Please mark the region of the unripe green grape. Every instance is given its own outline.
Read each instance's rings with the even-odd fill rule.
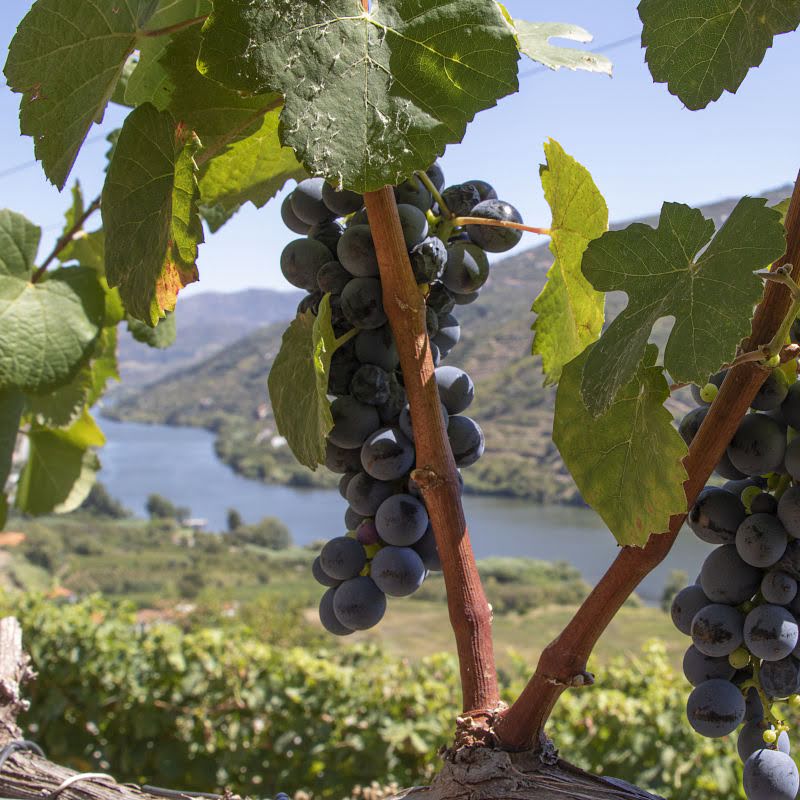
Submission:
[[[778,736],[778,732],[775,730],[766,730],[763,734],[763,739],[766,744],[774,744],[777,740]]]
[[[700,398],[706,403],[712,403],[718,394],[719,388],[713,383],[710,382],[700,389]]]
[[[780,354],[776,354],[765,360],[764,364],[771,369],[774,369],[780,366],[781,361],[780,360]]]
[[[372,559],[382,548],[382,544],[376,543],[378,544],[366,545],[364,548],[368,559]]]
[[[735,669],[744,669],[750,662],[750,653],[746,648],[740,647],[729,655],[728,659],[731,666]]]
[[[800,695],[795,694],[791,696],[788,700],[789,705],[793,708],[796,709],[800,708]]]
[[[770,473],[767,478],[767,483],[769,491],[773,491],[777,489],[782,479],[781,475],[777,473]]]
[[[761,494],[762,490],[759,486],[748,486],[741,494],[741,500],[746,510],[750,511],[750,507],[754,499]]]

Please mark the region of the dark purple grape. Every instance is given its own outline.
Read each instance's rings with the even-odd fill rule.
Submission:
[[[324,203],[322,197],[324,182],[323,178],[311,178],[300,181],[291,194],[291,207],[296,217],[310,225],[321,223],[331,219],[333,215],[330,210]]]
[[[522,231],[517,229],[504,227],[471,224],[466,227],[470,239],[483,250],[487,252],[497,253],[506,252],[516,246],[522,238]],[[523,220],[518,210],[509,203],[496,199],[484,200],[472,209],[470,216],[521,224]]]

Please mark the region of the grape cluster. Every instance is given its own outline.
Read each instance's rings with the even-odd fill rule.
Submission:
[[[330,633],[344,635],[376,626],[385,613],[388,597],[408,597],[420,587],[429,571],[442,569],[425,504],[411,474],[416,464],[412,413],[407,402],[399,356],[383,305],[378,260],[362,195],[334,189],[320,178],[302,180],[282,205],[282,219],[293,232],[305,235],[289,243],[281,255],[281,269],[288,282],[306,291],[297,311],[317,313],[322,298],[329,294],[333,326],[336,337],[352,336],[332,357],[328,388],[334,425],[327,440],[326,468],[341,475],[339,491],[349,504],[343,519],[347,534],[328,540],[313,564],[313,577],[326,588],[319,606],[320,621]],[[459,341],[461,330],[454,308],[475,301],[490,272],[487,252],[506,252],[518,243],[522,232],[512,228],[459,223],[458,216],[522,222],[516,208],[500,200],[491,185],[476,180],[446,188],[442,170],[436,163],[420,177],[420,173],[394,188],[402,229],[414,274],[426,302],[426,322],[443,417],[456,465],[460,468],[474,464],[484,452],[484,435],[476,422],[464,414],[474,399],[474,383],[465,371],[442,363]]]
[[[800,436],[800,383],[790,378],[783,367],[772,370],[730,442],[715,471],[728,482],[721,486],[705,486],[688,514],[688,526],[703,541],[717,546],[704,561],[697,581],[676,594],[671,610],[673,623],[693,641],[682,661],[685,675],[694,688],[688,699],[687,716],[692,728],[705,737],[722,737],[742,726],[738,736],[738,753],[744,764],[744,789],[749,800],[794,800],[800,787],[797,767],[789,754],[788,727],[780,720],[780,702],[800,707],[800,592]],[[726,373],[714,374],[704,388],[691,387],[698,406],[683,418],[678,430],[689,445],[715,399]]]

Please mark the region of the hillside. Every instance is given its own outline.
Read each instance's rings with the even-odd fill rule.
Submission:
[[[487,437],[486,455],[465,473],[468,491],[522,497],[541,502],[578,503],[582,501],[551,440],[554,388],[543,388],[540,364],[530,357],[532,315],[530,305],[543,286],[552,257],[546,244],[496,262],[478,303],[455,309],[462,326],[462,339],[448,361],[466,369],[476,382],[476,400],[469,413],[479,421]],[[217,433],[217,452],[223,460],[244,475],[269,482],[333,486],[336,478],[321,470],[314,474],[298,466],[277,437],[266,391],[266,376],[278,350],[284,321],[254,331],[216,355],[161,380],[118,403],[109,414],[119,419],[205,427]],[[703,208],[705,214],[721,224],[736,202],[725,200]],[[608,295],[607,319],[612,319],[626,305],[623,293]],[[789,189],[764,193],[772,203],[785,197]],[[665,319],[657,330],[656,341],[663,341],[670,327]],[[655,217],[641,220],[654,225]],[[672,401],[681,408],[681,397]]]

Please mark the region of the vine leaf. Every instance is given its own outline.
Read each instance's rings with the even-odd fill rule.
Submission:
[[[13,454],[20,425],[21,418],[25,403],[24,395],[19,391],[12,389],[0,389],[0,496],[4,495],[3,490],[11,470]],[[0,518],[0,528],[3,522]]]
[[[175,342],[177,333],[175,313],[167,313],[166,317],[160,320],[156,326],[152,327],[134,319],[128,319],[128,330],[136,341],[145,344],[154,349],[167,349]]]
[[[583,70],[611,75],[613,71],[613,63],[605,56],[578,49],[555,46],[549,42],[554,38],[565,39],[587,44],[593,40],[592,34],[577,25],[565,23],[530,22],[522,20],[514,20],[513,24],[517,32],[521,53],[551,69],[556,70],[563,67],[572,70]]]
[[[278,135],[280,110],[276,109],[265,115],[259,128],[248,137],[228,147],[226,151],[210,160],[202,170],[199,184],[203,206],[203,213],[213,233],[243,205],[249,201],[258,208],[263,207],[290,179],[301,180],[307,175],[297,160],[292,149],[281,145]]]
[[[656,345],[648,345],[632,380],[622,388],[611,406],[599,417],[594,417],[581,402],[580,385],[584,365],[597,345],[592,345],[564,368],[556,397],[553,439],[585,500],[602,518],[620,544],[645,546],[651,533],[667,531],[670,515],[686,511],[686,498],[682,487],[688,475],[681,461],[689,451],[672,423],[672,416],[662,405],[669,395],[669,387],[660,367],[655,366],[658,351]]]
[[[705,219],[700,211],[681,204],[665,203],[662,209],[659,226],[655,229],[638,222],[621,231],[610,231],[590,243],[583,258],[583,272],[595,289],[606,292],[620,289],[628,294],[628,305],[608,327],[587,359],[580,390],[587,408],[596,416],[608,410],[620,390],[633,379],[655,322],[662,317],[675,316],[675,322],[664,351],[664,367],[675,381],[704,385],[709,375],[734,357],[738,342],[748,334],[754,306],[763,294],[763,282],[752,272],[773,262],[785,252],[785,233],[778,212],[766,207],[766,200],[746,197],[741,200],[715,237],[713,220]]]
[[[55,430],[33,427],[29,433],[29,458],[20,476],[15,501],[17,508],[24,513],[39,515],[53,512],[66,513],[79,507],[89,494],[99,467],[99,460],[91,448],[101,446],[105,440],[100,430],[87,411],[67,430]]]
[[[326,295],[321,302],[316,318],[310,310],[297,316],[284,333],[280,350],[273,363],[268,380],[268,389],[278,431],[284,437],[298,461],[313,470],[325,460],[326,438],[334,424],[327,395],[331,359],[335,351],[350,337],[346,335],[337,340],[331,322],[330,295]]]
[[[92,386],[93,374],[92,365],[86,364],[78,373],[72,381],[45,394],[39,395],[28,395],[28,406],[26,416],[31,418],[37,426],[50,428],[65,428],[71,426],[81,415],[87,403]]]
[[[33,264],[41,230],[20,215],[6,210],[0,212],[0,355],[0,387],[17,389],[24,392],[43,393],[69,381],[75,376],[94,346],[102,325],[105,307],[104,293],[93,270],[81,267],[59,269],[49,273],[38,283],[31,283]]]
[[[672,0],[641,0],[638,8],[643,27],[642,44],[646,49],[646,59],[655,82],[667,84],[670,92],[678,97],[689,109],[697,110],[720,98],[724,90],[735,94],[751,68],[760,65],[775,36],[796,29],[800,23],[800,3],[796,0],[694,0],[690,3],[677,3]]]
[[[33,136],[36,157],[40,160],[48,179],[60,189],[64,186],[82,144],[92,124],[101,119],[131,53],[136,47],[140,32],[156,7],[152,0],[119,0],[113,3],[97,3],[86,0],[36,0],[19,26],[10,46],[4,72],[11,90],[21,93],[20,120],[22,134]]]
[[[291,146],[309,172],[361,192],[400,182],[417,169],[426,167],[451,143],[461,141],[468,122],[481,110],[495,105],[498,99],[516,91],[519,53],[514,32],[496,3],[483,0],[385,0],[366,13],[358,0],[328,0],[312,3],[253,3],[248,0],[216,0],[213,12],[204,26],[204,40],[198,64],[203,74],[233,89],[255,94],[278,90],[285,98],[281,129],[283,144]]]
[[[566,153],[558,142],[551,140],[544,145],[547,163],[540,171],[546,199],[552,210],[551,239],[550,249],[556,259],[548,272],[548,281],[531,309],[538,315],[534,325],[533,355],[541,355],[546,384],[557,383],[564,366],[600,336],[604,318],[605,296],[591,287],[581,271],[581,261],[590,241],[602,235],[608,229],[608,207],[587,169]]]
[[[119,287],[120,295],[129,314],[153,326],[168,311],[174,310],[178,292],[189,283],[198,279],[196,264],[198,246],[204,239],[197,206],[199,195],[194,157],[199,147],[198,138],[177,123],[169,112],[160,112],[150,104],[143,104],[128,116],[119,137],[108,172],[102,196],[102,211],[106,240],[106,274],[110,285]]]
[[[105,275],[105,238],[102,229],[91,232],[83,230],[77,232],[58,254],[58,258],[62,263],[77,262],[81,265],[93,268],[101,275]],[[86,207],[80,183],[76,181],[72,189],[72,203],[65,215],[64,235],[69,232],[86,211]]]

